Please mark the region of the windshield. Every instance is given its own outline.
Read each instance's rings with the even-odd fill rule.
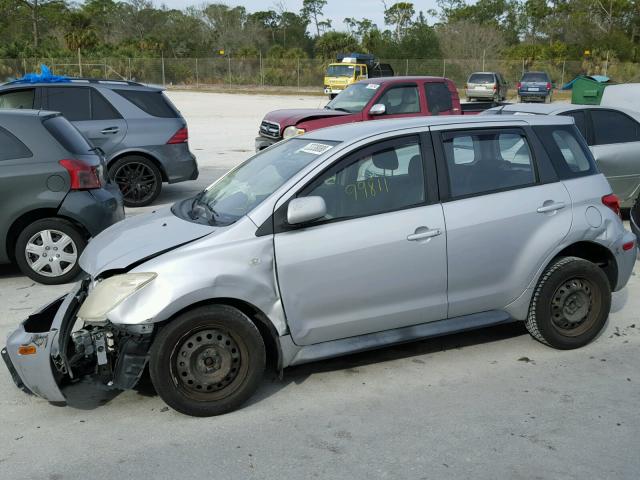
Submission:
[[[549,81],[548,76],[544,73],[525,73],[522,78],[521,82],[547,82]]]
[[[353,113],[361,112],[375,94],[380,85],[371,83],[356,83],[347,88],[335,97],[332,101],[327,104],[325,108]]]
[[[273,193],[288,180],[322,154],[334,147],[338,142],[297,138],[283,142],[254,156],[221,178],[195,197],[190,214],[192,220],[205,220],[212,225],[230,225],[249,212]]]
[[[483,84],[488,84],[495,83],[495,79],[493,74],[472,74],[469,78],[468,83]]]
[[[326,76],[335,77],[353,77],[355,69],[354,65],[345,65],[339,64],[337,65],[330,65],[327,69]]]

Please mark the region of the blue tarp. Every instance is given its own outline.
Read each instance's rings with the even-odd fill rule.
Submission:
[[[600,83],[605,83],[609,82],[610,78],[610,77],[599,75],[594,75],[592,76],[585,76],[585,78],[587,78],[591,79]],[[578,76],[571,81],[565,84],[561,87],[561,90],[571,90],[575,81],[581,76]]]
[[[56,75],[52,74],[49,68],[45,65],[41,64],[41,74],[31,73],[25,74],[22,78],[9,82],[13,84],[18,83],[23,83],[27,84],[32,83],[38,83],[42,82],[51,83],[61,83],[70,82],[70,79],[68,77]]]

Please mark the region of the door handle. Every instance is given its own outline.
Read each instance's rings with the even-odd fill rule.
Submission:
[[[561,209],[565,207],[566,206],[564,202],[557,202],[547,201],[541,206],[537,209],[537,213],[542,213],[553,212]]]
[[[115,126],[113,127],[108,127],[101,130],[101,133],[105,135],[110,134],[116,134],[119,132],[119,128]]]
[[[411,234],[407,236],[407,241],[417,241],[432,238],[441,235],[442,231],[439,229],[432,229],[421,231],[420,230],[426,227],[421,227],[416,229],[416,233]]]

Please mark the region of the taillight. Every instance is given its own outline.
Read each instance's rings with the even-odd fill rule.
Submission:
[[[167,144],[174,144],[187,143],[188,141],[188,130],[185,126],[176,132],[167,142]]]
[[[522,85],[521,82],[517,82],[516,87],[518,89],[520,89]]]
[[[549,82],[547,82],[546,88],[548,89],[546,90],[551,90],[552,86],[553,85]]]
[[[59,164],[65,168],[68,172],[70,177],[72,190],[80,190],[101,188],[101,184],[98,172],[97,167],[91,166],[80,160],[74,159],[64,159],[59,161]]]
[[[602,203],[613,211],[617,215],[619,216],[621,211],[619,198],[614,194],[610,194],[602,197]]]
[[[494,84],[493,89],[494,92],[497,91],[497,84]]]

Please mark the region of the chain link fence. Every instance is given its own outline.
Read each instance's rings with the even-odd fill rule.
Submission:
[[[0,83],[22,77],[26,73],[38,71],[40,64],[47,64],[55,74],[77,77],[93,77],[117,80],[132,80],[148,84],[170,86],[204,88],[212,86],[233,87],[281,87],[311,90],[322,88],[324,72],[328,62],[318,59],[289,59],[220,57],[216,58],[125,58],[83,59],[64,58],[0,59]],[[617,82],[640,82],[640,63],[577,61],[531,61],[465,59],[384,59],[380,62],[391,64],[397,75],[420,75],[447,76],[462,89],[471,71],[496,71],[502,73],[512,88],[525,71],[547,71],[558,88],[579,74],[596,75],[607,75]]]

